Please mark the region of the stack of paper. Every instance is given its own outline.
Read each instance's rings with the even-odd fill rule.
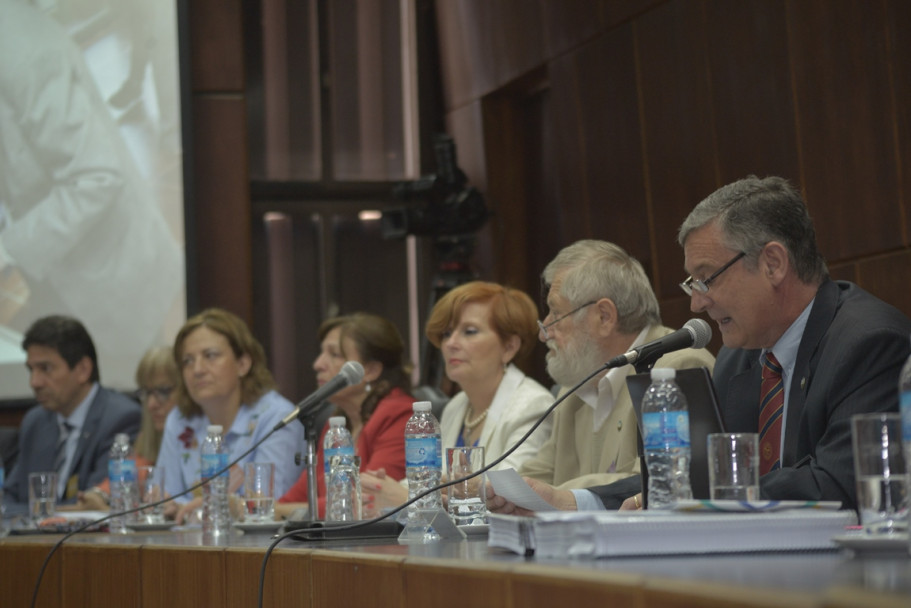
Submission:
[[[843,533],[846,527],[856,524],[856,514],[852,511],[837,511],[813,509],[799,509],[765,512],[732,512],[726,513],[689,511],[561,512],[540,513],[533,517],[490,515],[489,546],[505,548],[516,553],[548,558],[594,558],[616,556],[721,553],[773,551],[825,550],[838,548],[831,538]]]

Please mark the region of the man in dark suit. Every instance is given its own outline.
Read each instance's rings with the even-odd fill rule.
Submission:
[[[817,248],[814,227],[800,194],[783,179],[750,177],[721,188],[699,204],[682,224],[677,237],[685,252],[685,268],[692,274],[680,285],[691,298],[691,311],[708,314],[717,324],[724,343],[717,357],[713,375],[726,428],[732,432],[762,432],[760,489],[762,498],[784,500],[831,500],[856,509],[850,418],[860,412],[898,411],[898,377],[910,350],[911,321],[899,311],[849,282],[830,280],[826,265]],[[640,490],[637,477],[575,495],[577,508],[616,507],[621,500]],[[762,409],[761,402],[773,400],[762,390],[764,361],[780,371],[781,387],[777,410]],[[565,506],[568,500],[547,488],[535,489],[553,504]],[[494,496],[490,506],[497,512],[514,512],[514,505]],[[626,499],[622,509],[642,506],[639,495]]]
[[[25,414],[19,433],[19,456],[4,486],[5,498],[13,503],[28,503],[28,473],[43,471],[58,471],[58,500],[65,501],[75,499],[77,492],[91,488],[107,476],[108,453],[117,433],[128,433],[133,439],[139,429],[141,414],[139,405],[123,395],[100,386],[96,352],[92,339],[82,324],[73,318],[58,316],[49,316],[36,321],[25,334],[22,345],[27,354],[26,364],[30,374],[30,385],[41,407],[34,407]]]

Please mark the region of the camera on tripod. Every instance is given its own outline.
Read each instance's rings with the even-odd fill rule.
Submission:
[[[433,142],[437,164],[437,172],[409,182],[402,182],[396,185],[393,194],[400,200],[407,203],[415,202],[419,204],[383,211],[381,221],[382,235],[388,239],[402,238],[408,235],[440,237],[469,234],[478,230],[488,218],[489,214],[484,198],[476,189],[467,185],[467,178],[456,164],[455,143],[448,134],[437,134]]]

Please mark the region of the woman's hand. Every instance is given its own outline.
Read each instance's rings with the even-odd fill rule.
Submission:
[[[362,501],[365,512],[369,510],[377,513],[386,508],[397,507],[408,500],[408,489],[399,482],[387,476],[384,469],[374,471],[365,471],[360,475],[362,495]]]
[[[202,504],[202,497],[197,497],[186,503],[178,506],[178,509],[174,518],[177,524],[180,525],[191,522],[195,517],[195,513],[197,509],[201,508]]]

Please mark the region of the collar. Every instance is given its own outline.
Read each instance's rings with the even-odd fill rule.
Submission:
[[[92,387],[86,396],[75,409],[68,418],[58,414],[56,414],[58,425],[62,426],[65,421],[75,430],[81,430],[89,413],[90,405],[95,398],[99,390],[99,383],[93,383]]]
[[[576,392],[579,398],[594,410],[593,423],[593,431],[597,432],[610,415],[612,411],[617,398],[624,387],[626,378],[636,370],[633,365],[626,365],[621,367],[608,370],[603,376],[594,378]],[[654,326],[648,326],[643,328],[629,347],[624,352],[631,350],[645,343],[645,338]]]
[[[759,361],[761,365],[763,355],[770,350],[778,361],[782,368],[783,380],[792,377],[801,340],[812,308],[815,301],[815,297],[788,328],[771,349],[761,349]]]

